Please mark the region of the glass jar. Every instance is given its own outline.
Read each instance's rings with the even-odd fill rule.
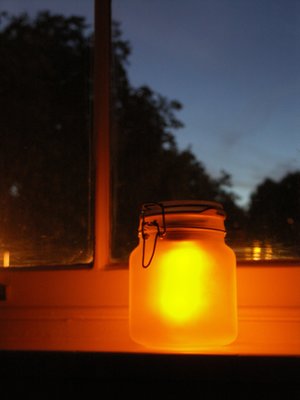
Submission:
[[[236,271],[236,261],[234,252],[225,244],[224,211],[221,205],[214,202],[192,201],[166,201],[159,203],[148,203],[143,206],[140,217],[139,232],[139,244],[130,254],[129,289],[129,314],[130,334],[133,340],[148,347],[175,350],[194,350],[208,346],[216,346],[228,344],[236,339],[237,331]]]

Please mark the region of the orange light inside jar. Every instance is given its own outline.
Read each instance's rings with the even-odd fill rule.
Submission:
[[[209,273],[208,268],[210,259],[209,255],[199,249],[195,244],[187,242],[180,242],[176,247],[165,252],[161,257],[159,269],[156,276],[157,282],[157,288],[154,294],[153,304],[155,308],[164,318],[172,323],[179,324],[183,324],[199,318],[199,314],[208,312],[207,288],[205,275]],[[197,267],[202,264],[202,268]]]

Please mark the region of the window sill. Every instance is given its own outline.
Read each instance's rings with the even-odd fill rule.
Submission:
[[[2,313],[0,323],[0,348],[7,350],[48,350],[108,352],[135,353],[161,353],[138,345],[131,340],[128,333],[128,309],[120,307],[106,307],[91,309],[86,309],[77,307],[73,309],[38,309],[14,310],[13,316],[10,309],[6,314]],[[299,308],[291,309],[239,308],[239,332],[237,340],[231,345],[221,347],[202,349],[192,353],[196,354],[229,355],[264,355],[291,356],[300,355],[300,325]]]
[[[0,304],[0,349],[11,350],[55,350],[107,352],[153,353],[153,350],[135,344],[130,338],[128,332],[128,270],[121,269],[110,271],[103,270],[94,271],[93,278],[90,282],[90,290],[84,292],[85,296],[81,298],[79,292],[76,303],[72,298],[68,300],[68,294],[75,290],[76,279],[66,281],[64,272],[59,272],[60,280],[52,289],[65,291],[65,297],[61,296],[53,303],[42,297],[43,289],[35,298],[30,298],[29,290],[26,297],[24,291],[5,304]],[[238,268],[238,284],[239,332],[237,340],[229,346],[203,349],[198,354],[289,356],[300,356],[300,267],[248,267]],[[51,278],[51,271],[38,273],[41,290],[41,274],[47,274],[43,277],[48,283]],[[82,283],[91,271],[80,271],[77,279]]]

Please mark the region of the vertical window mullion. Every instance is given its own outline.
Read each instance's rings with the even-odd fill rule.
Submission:
[[[110,126],[110,36],[110,0],[95,0],[95,23],[94,78],[94,147],[94,154],[96,162],[95,203],[95,264],[96,268],[102,268],[109,263],[110,257],[110,233],[111,229],[110,224],[110,156],[109,152],[110,144],[109,136]]]

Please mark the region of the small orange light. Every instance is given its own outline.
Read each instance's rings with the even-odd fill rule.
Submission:
[[[10,265],[10,253],[9,251],[5,251],[3,255],[3,267],[9,267]]]
[[[150,347],[164,349],[191,350],[209,346],[223,345],[232,342],[237,334],[236,277],[235,253],[224,243],[224,212],[218,203],[190,202],[176,202],[150,203],[142,212],[139,231],[140,243],[130,256],[130,333],[133,340]]]

